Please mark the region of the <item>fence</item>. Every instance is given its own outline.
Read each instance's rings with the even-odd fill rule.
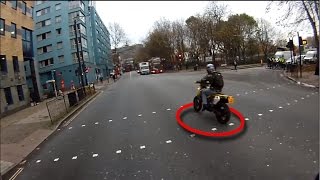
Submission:
[[[47,109],[50,117],[51,123],[52,124],[56,121],[58,120],[71,111],[79,104],[91,96],[96,92],[94,85],[92,83],[92,85],[85,87],[85,91],[84,93],[83,88],[81,88],[71,91],[66,94],[56,97],[46,102]]]

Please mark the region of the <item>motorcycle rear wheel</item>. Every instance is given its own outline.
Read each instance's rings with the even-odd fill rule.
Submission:
[[[227,104],[223,103],[221,103],[217,108],[217,110],[216,117],[219,123],[224,124],[225,124],[230,120],[231,114],[230,110]]]
[[[195,111],[198,112],[202,109],[202,101],[200,97],[199,96],[195,96],[193,102],[193,106]]]

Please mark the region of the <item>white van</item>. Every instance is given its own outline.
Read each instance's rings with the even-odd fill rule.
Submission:
[[[278,51],[275,53],[275,57],[276,61],[280,58],[281,58],[281,57],[285,59],[287,64],[290,63],[291,63],[291,58],[292,56],[292,61],[294,61],[294,57],[292,52],[290,51]]]
[[[313,51],[308,51],[305,56],[304,58],[304,62],[307,63],[315,63],[317,60],[317,51],[311,50]]]

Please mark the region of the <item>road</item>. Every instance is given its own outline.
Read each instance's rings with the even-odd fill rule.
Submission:
[[[313,179],[318,172],[319,166],[319,97],[318,90],[300,86],[291,83],[282,77],[280,72],[262,68],[254,68],[235,71],[227,71],[223,72],[225,83],[224,93],[235,96],[235,102],[232,106],[242,113],[246,119],[246,128],[241,134],[232,138],[224,139],[205,138],[185,131],[177,124],[175,117],[176,110],[182,105],[192,102],[197,85],[192,83],[205,75],[201,72],[165,73],[161,74],[140,76],[135,72],[127,73],[117,82],[103,92],[66,126],[59,129],[35,150],[27,159],[16,179],[21,180],[58,180],[75,179],[79,180],[98,179],[153,179],[157,180],[178,179],[216,179],[257,179],[262,180],[279,179],[283,180],[290,179]],[[191,108],[183,114],[183,121],[193,127],[204,130],[221,132],[235,128],[239,125],[239,121],[234,115],[228,125],[220,125],[212,114],[208,112],[195,113]]]

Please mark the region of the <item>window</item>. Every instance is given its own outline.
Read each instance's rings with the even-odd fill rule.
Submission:
[[[55,10],[60,10],[61,8],[61,4],[56,4],[55,6]]]
[[[17,0],[13,0],[12,2],[11,0],[11,6],[13,9],[17,9]]]
[[[81,40],[82,47],[87,48],[87,40],[82,37]]]
[[[24,14],[26,14],[27,9],[26,2],[22,2],[22,7],[21,7],[23,15]]]
[[[52,45],[47,45],[49,46],[44,46],[40,48],[37,49],[38,54],[40,55],[44,53],[51,52],[52,50]]]
[[[24,65],[24,66],[24,70],[26,73],[27,69],[26,65]]]
[[[5,35],[5,20],[0,18],[0,33],[1,35]]]
[[[42,41],[42,40],[50,38],[51,34],[51,32],[47,32],[39,35],[37,35],[37,39],[38,41]]]
[[[12,38],[16,38],[17,37],[16,32],[17,34],[16,25],[15,23],[11,23],[11,36]]]
[[[50,59],[44,59],[46,60],[39,61],[40,68],[41,68],[55,64],[54,63],[53,58],[48,58]]]
[[[8,88],[4,88],[4,91],[6,99],[7,105],[9,105],[13,104],[13,101],[10,87],[6,87]]]
[[[69,9],[72,9],[80,7],[82,10],[82,7],[84,11],[84,4],[82,2],[78,1],[69,1]]]
[[[77,11],[75,12],[69,13],[69,22],[73,22],[76,18],[78,15],[79,17],[79,19],[83,22],[85,22],[85,18],[83,13],[81,11]]]
[[[14,72],[20,72],[19,68],[19,64],[18,57],[16,56],[12,56],[13,60],[13,64]]]
[[[88,61],[88,58],[89,56],[87,51],[83,51],[83,53],[84,61]]]
[[[85,6],[83,2],[81,0],[80,8],[84,11],[85,11]]]
[[[77,63],[78,62],[77,53],[72,53],[72,56],[73,62]]]
[[[33,17],[33,12],[34,8],[32,6],[31,9],[31,13],[30,11],[31,17],[32,19]]]
[[[51,24],[51,20],[49,19],[41,21],[37,23],[36,24],[36,28],[40,28],[45,26],[49,26]]]
[[[48,7],[37,11],[36,14],[36,16],[41,16],[46,14],[50,12],[50,7]]]
[[[8,70],[7,72],[7,63],[6,56],[4,55],[0,55],[0,60],[1,64],[0,62],[0,68],[1,74],[7,74]]]
[[[62,42],[58,42],[57,45],[57,49],[62,49]]]
[[[18,85],[17,88],[17,92],[19,100],[20,101],[24,101],[24,96],[23,89],[22,85]]]
[[[60,28],[56,29],[56,31],[57,35],[61,35],[62,32],[61,28]]]
[[[59,63],[64,63],[64,55],[60,55],[59,57],[58,55],[58,59]]]
[[[55,22],[58,23],[60,23],[62,20],[61,16],[56,16],[55,18]]]
[[[36,1],[36,5],[38,5],[42,4],[46,1],[48,0],[43,0],[41,1]]]
[[[23,52],[23,56],[26,57],[33,57],[34,53],[33,53],[32,36],[32,30],[30,30],[26,28],[22,27],[22,38]]]
[[[76,47],[75,38],[71,39],[70,38],[71,49],[76,49]],[[78,37],[78,46],[80,43],[80,37]]]
[[[85,35],[86,35],[86,27],[81,24],[80,25],[80,32]]]

